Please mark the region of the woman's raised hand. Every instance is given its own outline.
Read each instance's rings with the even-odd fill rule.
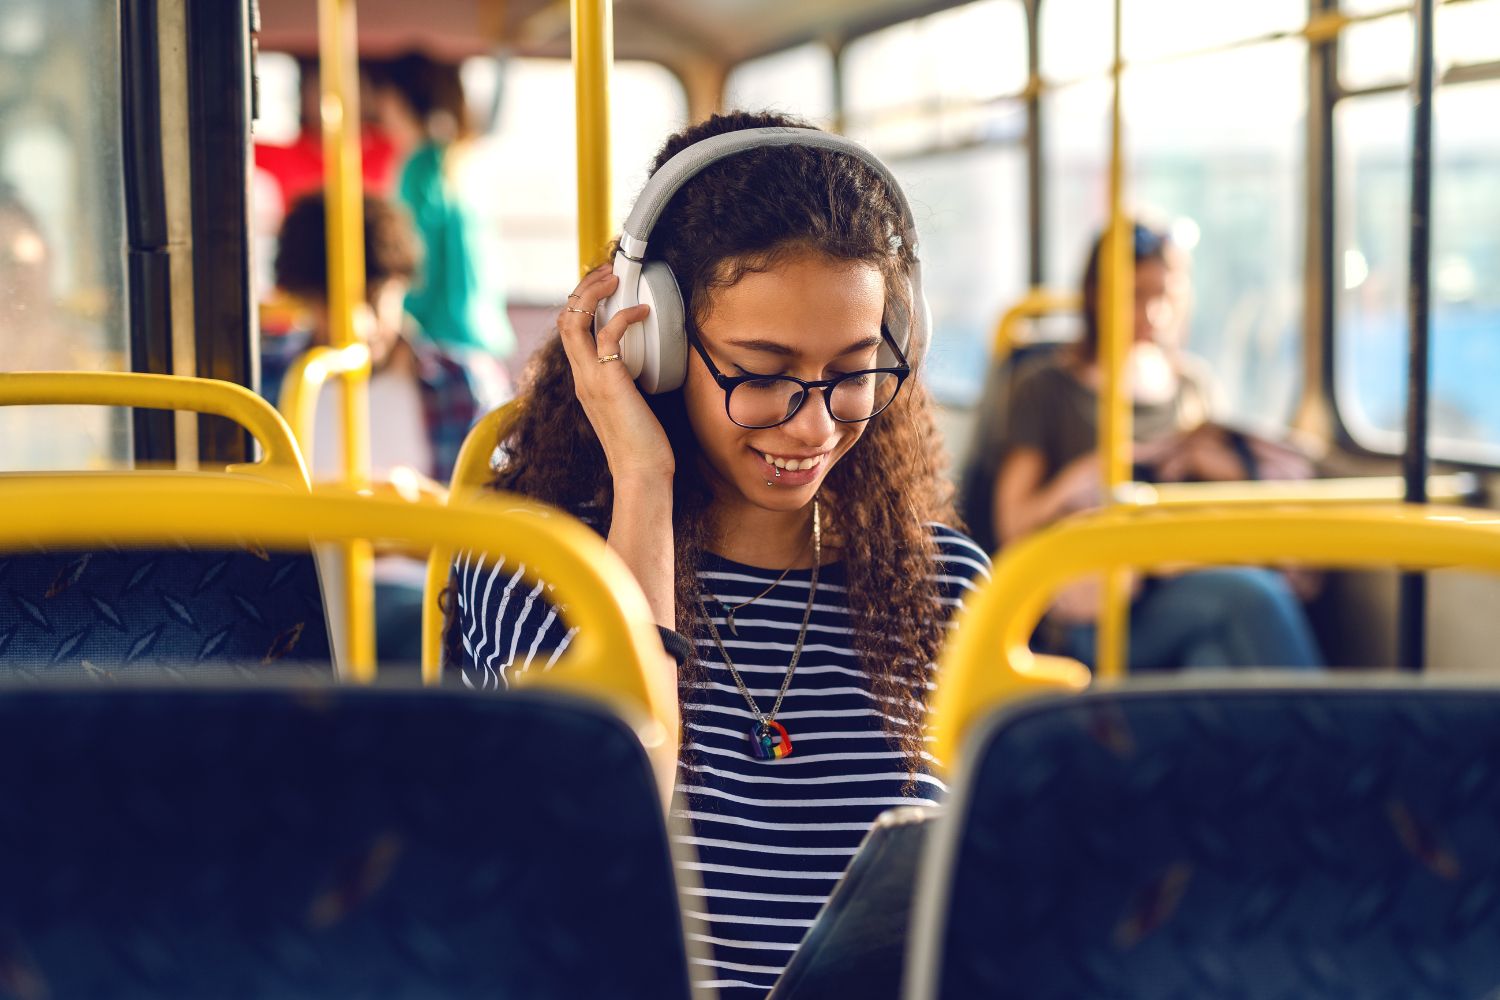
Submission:
[[[614,291],[619,281],[607,264],[585,275],[558,315],[557,325],[572,371],[576,394],[603,448],[611,474],[615,480],[642,478],[670,479],[675,469],[674,456],[665,432],[620,358],[622,338],[627,327],[646,318],[650,308],[642,304],[621,310],[593,335],[594,310]]]

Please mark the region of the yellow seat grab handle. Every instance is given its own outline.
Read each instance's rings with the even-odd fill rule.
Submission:
[[[115,544],[156,544],[166,540],[191,544],[229,544],[250,536],[270,548],[375,539],[420,549],[439,547],[495,554],[523,564],[532,580],[543,576],[555,591],[560,614],[576,633],[556,665],[515,675],[516,683],[558,689],[607,703],[633,727],[649,755],[665,801],[673,785],[678,734],[676,671],[664,652],[646,599],[628,568],[595,532],[569,515],[508,495],[498,495],[499,502],[443,504],[366,496],[342,487],[317,487],[307,494],[276,484],[221,475],[144,472],[40,475],[0,479],[0,501],[8,515],[0,521],[0,551],[37,544],[93,544],[104,538]]]
[[[307,468],[285,421],[269,403],[242,386],[224,380],[146,373],[73,371],[0,373],[0,406],[45,405],[91,405],[167,409],[216,415],[235,422],[254,436],[264,452],[261,462],[228,467],[233,472],[250,470],[273,475],[306,488],[309,482]]]
[[[287,370],[276,406],[289,426],[308,464],[312,466],[317,404],[323,387],[333,378],[355,376],[368,378],[371,364],[370,352],[364,343],[353,343],[342,347],[314,346],[301,353]]]
[[[1500,513],[1441,505],[1352,504],[1183,506],[1137,508],[1118,506],[1068,519],[1005,548],[990,579],[969,600],[942,654],[929,724],[936,756],[951,768],[971,726],[994,706],[1032,692],[1081,690],[1091,678],[1080,664],[1032,655],[1028,640],[1059,587],[1082,576],[1126,568],[1149,570],[1177,564],[1230,565],[1298,564],[1317,567],[1430,569],[1460,567],[1500,572]]]
[[[1018,332],[1025,321],[1052,315],[1078,313],[1083,307],[1082,297],[1075,292],[1058,291],[1041,288],[1033,288],[1006,310],[996,325],[992,340],[992,357],[997,360],[1007,357],[1015,350],[1019,342]]]

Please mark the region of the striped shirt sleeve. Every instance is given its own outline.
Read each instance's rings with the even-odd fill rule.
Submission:
[[[576,630],[568,627],[551,599],[551,587],[545,583],[528,581],[523,564],[502,559],[492,560],[466,552],[455,561],[453,576],[456,595],[455,607],[459,628],[461,680],[466,687],[491,690],[507,687],[512,673],[533,669],[549,669],[565,651]]]

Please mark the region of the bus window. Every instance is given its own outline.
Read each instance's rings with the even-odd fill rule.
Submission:
[[[877,31],[852,42],[844,54],[848,134],[888,157],[942,145],[950,146],[1015,138],[1018,128],[1024,136],[1024,119],[1016,118],[1013,97],[1023,90],[1027,81],[1026,13],[1018,0],[983,0]]]
[[[513,305],[536,305],[561,301],[577,271],[575,120],[572,66],[565,60],[514,58],[505,67],[500,111],[491,131],[477,139],[462,182],[469,185],[469,195],[486,225],[486,237],[495,241],[504,264],[508,297]],[[687,98],[679,81],[664,66],[621,60],[613,65],[611,87],[613,201],[619,223],[644,183],[651,160],[663,138],[687,121]],[[532,346],[526,330],[517,328],[522,358]]]
[[[1408,12],[1350,26],[1340,38],[1340,83],[1347,90],[1404,83],[1411,75],[1415,42],[1412,17]],[[1500,0],[1468,0],[1460,3],[1442,3],[1436,8],[1435,55],[1439,73],[1456,66],[1470,66],[1500,60]]]
[[[847,132],[883,156],[904,187],[921,234],[924,287],[933,315],[934,337],[925,375],[939,402],[962,408],[974,403],[982,389],[995,317],[1025,289],[1027,264],[1026,229],[1025,107],[1019,96],[1027,80],[1025,8],[1015,0],[984,0],[887,28],[851,42],[843,55],[847,102]],[[960,430],[950,427],[949,449],[961,450]]]
[[[1339,78],[1342,87],[1353,90],[1398,83],[1410,78],[1414,48],[1412,22],[1409,14],[1401,14],[1372,21],[1352,24],[1339,37]]]
[[[889,162],[912,205],[921,234],[924,290],[933,314],[935,335],[924,376],[937,401],[964,407],[976,402],[985,379],[996,317],[1025,292],[1027,261],[1025,156],[1020,146],[1006,145],[938,155],[900,158]],[[954,440],[947,444],[955,453],[961,450]]]
[[[822,128],[832,128],[835,119],[834,70],[832,53],[826,45],[814,42],[738,64],[729,74],[725,85],[724,104],[726,108],[756,111],[769,110],[799,116]]]
[[[1435,39],[1440,68],[1458,65],[1471,65],[1500,60],[1500,0],[1471,0],[1467,3],[1446,5],[1438,10]]]
[[[1124,57],[1127,63],[1181,54],[1277,32],[1297,31],[1307,19],[1308,0],[1262,0],[1258,2],[1204,3],[1200,0],[1125,0]],[[1113,25],[1108,5],[1101,4],[1102,25],[1108,30]]]
[[[1307,0],[1263,0],[1253,3],[1204,3],[1199,0],[1123,0],[1123,54],[1127,63],[1155,59],[1276,32],[1296,30],[1306,21]],[[1041,69],[1047,82],[1061,83],[1108,73],[1112,62],[1114,27],[1113,0],[1043,0],[1040,6]]]
[[[1180,58],[1130,69],[1125,77],[1125,125],[1133,200],[1145,216],[1166,224],[1192,259],[1195,292],[1188,346],[1219,374],[1228,420],[1259,425],[1289,420],[1296,400],[1302,330],[1303,135],[1306,100],[1306,49],[1299,41],[1259,44],[1210,56]],[[1110,87],[1102,78],[1048,90],[1043,103],[1046,178],[1043,231],[1047,234],[1046,280],[1053,287],[1077,287],[1090,241],[1104,223],[1107,206],[1107,145]],[[1255,86],[1227,85],[1250,79]]]
[[[0,332],[0,370],[45,369],[127,369],[128,345],[125,317],[124,234],[120,119],[118,10],[110,0],[33,0],[0,6]],[[128,422],[122,413],[106,409],[0,408],[0,469],[85,469],[128,462],[131,451]]]
[[[1500,367],[1500,343],[1494,338],[1500,319],[1500,203],[1493,180],[1500,168],[1500,133],[1494,128],[1494,109],[1500,98],[1500,80],[1439,88],[1435,101],[1435,162],[1432,233],[1432,432],[1434,453],[1461,460],[1500,464],[1500,400],[1488,389]],[[1411,110],[1406,94],[1383,94],[1346,100],[1337,108],[1338,189],[1341,193],[1336,215],[1340,269],[1333,358],[1335,399],[1343,424],[1358,444],[1374,451],[1397,452],[1404,442],[1410,180],[1409,173]]]
[[[1201,58],[1187,58],[1140,69],[1129,76],[1125,98],[1134,194],[1140,206],[1161,212],[1192,259],[1194,296],[1187,346],[1212,366],[1224,395],[1225,418],[1242,424],[1283,426],[1291,418],[1300,389],[1304,256],[1304,123],[1306,111],[1306,47],[1299,41],[1256,45]]]

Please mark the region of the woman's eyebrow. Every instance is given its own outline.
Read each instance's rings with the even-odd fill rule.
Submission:
[[[745,350],[770,354],[785,357],[797,357],[802,353],[795,348],[779,342],[767,340],[730,340],[727,345]],[[871,335],[848,345],[833,356],[840,357],[878,347],[882,341],[878,335]]]
[[[882,342],[882,338],[877,335],[871,335],[849,345],[836,356],[841,357],[849,354],[866,351],[880,346]]]
[[[772,354],[784,357],[796,357],[799,353],[795,348],[778,342],[766,340],[728,340],[728,346],[750,351]]]

